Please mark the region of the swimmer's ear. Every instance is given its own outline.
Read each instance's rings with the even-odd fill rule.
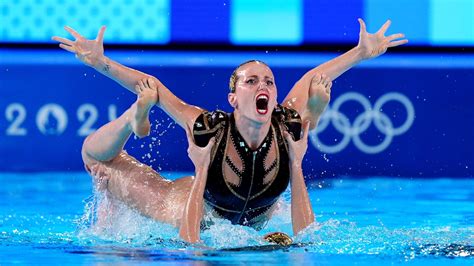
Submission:
[[[229,93],[228,96],[228,100],[230,104],[233,108],[236,108],[237,106],[237,98],[235,94],[236,93]]]

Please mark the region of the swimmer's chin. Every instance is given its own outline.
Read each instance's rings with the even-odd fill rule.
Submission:
[[[255,122],[262,124],[271,123],[271,117],[272,111],[271,111],[267,109],[265,112],[260,112],[259,110],[255,110]]]

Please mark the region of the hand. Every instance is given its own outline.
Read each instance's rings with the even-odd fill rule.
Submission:
[[[289,150],[289,154],[290,162],[293,164],[301,164],[304,156],[306,152],[308,144],[308,135],[310,123],[310,121],[305,121],[303,127],[303,136],[300,140],[296,141],[294,141],[291,135],[291,134],[286,131],[283,132],[284,136],[287,141]]]
[[[407,39],[397,40],[405,37],[402,33],[393,34],[389,36],[385,36],[385,33],[389,27],[392,21],[387,20],[382,26],[375,34],[371,34],[367,32],[365,24],[363,20],[359,18],[358,20],[360,24],[360,34],[358,46],[362,54],[362,59],[368,59],[378,57],[386,52],[387,48],[402,45],[407,43],[409,41]]]
[[[103,39],[104,34],[106,27],[104,26],[101,27],[97,36],[95,40],[90,40],[86,39],[78,33],[73,29],[65,25],[64,29],[70,33],[75,39],[74,41],[64,38],[56,36],[52,37],[53,40],[58,41],[61,48],[70,52],[75,53],[76,58],[77,58],[84,63],[94,68],[98,63],[104,56]]]
[[[198,169],[198,168],[207,170],[209,166],[210,162],[210,155],[211,151],[215,144],[215,137],[211,138],[208,144],[204,147],[200,147],[195,144],[192,135],[192,131],[187,125],[186,127],[186,133],[189,146],[187,151],[189,157],[193,163],[196,169]]]

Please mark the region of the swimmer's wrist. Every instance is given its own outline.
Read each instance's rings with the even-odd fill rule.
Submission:
[[[363,48],[362,48],[358,45],[352,49],[355,55],[356,61],[362,61],[366,59],[368,58],[364,56],[364,53]]]
[[[290,175],[291,179],[293,179],[298,177],[302,177],[303,176],[302,165],[301,163],[291,163],[290,170]]]
[[[195,166],[195,171],[196,175],[202,175],[206,174],[207,176],[208,166]],[[206,165],[205,163],[204,165]]]
[[[298,160],[299,161],[294,161],[290,162],[290,169],[291,171],[300,170],[302,169],[302,162]]]
[[[97,59],[95,65],[94,63],[93,68],[99,71],[108,72],[110,69],[111,63],[110,65],[110,60],[111,59],[107,58],[104,54]]]

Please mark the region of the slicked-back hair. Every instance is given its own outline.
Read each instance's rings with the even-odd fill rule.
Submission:
[[[263,64],[268,67],[269,67],[265,62],[258,60],[248,60],[241,64],[236,68],[234,70],[230,78],[229,83],[229,89],[231,93],[234,93],[237,80],[237,72],[241,66],[243,66],[249,63],[253,63],[254,62]]]

